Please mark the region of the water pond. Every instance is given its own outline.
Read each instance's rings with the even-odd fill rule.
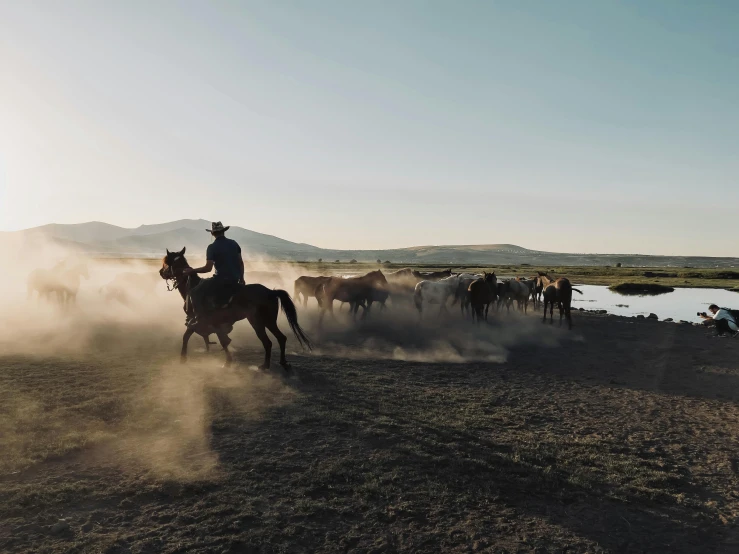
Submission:
[[[583,308],[587,310],[603,309],[612,314],[628,316],[656,314],[660,319],[671,318],[677,321],[684,320],[694,322],[700,321],[695,312],[707,311],[708,306],[714,303],[722,307],[739,308],[739,294],[722,289],[690,288],[677,288],[672,292],[656,295],[626,295],[613,292],[604,286],[586,285],[579,285],[576,287],[583,291],[583,295],[573,293],[573,308]]]

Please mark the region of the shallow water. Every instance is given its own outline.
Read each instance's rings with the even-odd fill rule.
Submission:
[[[576,285],[583,292],[583,296],[573,292],[573,308],[583,308],[588,310],[599,309],[604,309],[613,314],[627,316],[656,314],[660,319],[671,318],[676,321],[685,320],[693,322],[699,322],[700,318],[696,316],[696,312],[706,312],[709,305],[713,303],[723,307],[734,308],[739,308],[739,294],[722,289],[688,288],[678,288],[673,292],[652,296],[646,296],[624,295],[613,292],[604,286],[586,285]]]

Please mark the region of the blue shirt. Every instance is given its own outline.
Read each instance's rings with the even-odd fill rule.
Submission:
[[[214,262],[215,270],[215,277],[228,280],[237,281],[242,278],[241,263],[241,249],[237,242],[224,236],[218,236],[208,247],[206,253],[206,260]]]

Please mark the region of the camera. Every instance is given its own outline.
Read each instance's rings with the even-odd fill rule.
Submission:
[[[698,311],[697,316],[702,316],[707,317],[707,316],[706,312],[699,312]]]

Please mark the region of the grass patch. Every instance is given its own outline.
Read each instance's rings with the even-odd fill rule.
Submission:
[[[641,283],[625,282],[620,284],[612,285],[608,288],[611,290],[623,294],[641,294],[654,295],[668,293],[674,291],[674,287],[664,285],[655,283]]]

